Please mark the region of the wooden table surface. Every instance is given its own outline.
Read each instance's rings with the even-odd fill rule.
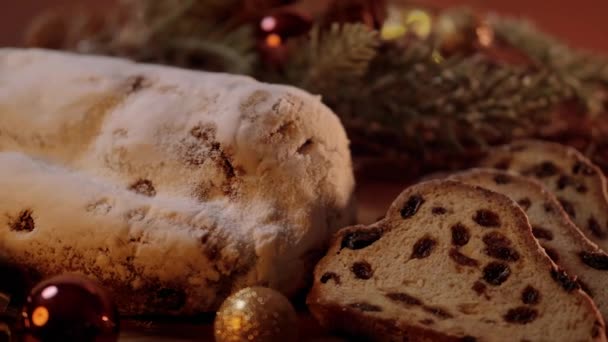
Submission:
[[[428,3],[439,6],[467,5],[480,9],[530,18],[545,30],[560,37],[572,45],[608,54],[608,21],[606,17],[608,10],[608,0],[562,0],[542,1],[516,0],[420,0],[415,3]],[[213,341],[212,317],[205,317],[194,320],[168,321],[124,320],[121,339],[123,342]],[[0,46],[19,46],[23,31],[27,23],[33,16],[47,8],[58,7],[68,8],[75,5],[88,6],[101,10],[107,9],[115,0],[0,0]],[[357,190],[359,205],[358,217],[360,222],[368,223],[383,215],[388,205],[403,188],[403,183],[375,182],[359,180]],[[332,337],[322,330],[306,312],[300,310],[299,326],[303,341],[341,341],[340,337]]]

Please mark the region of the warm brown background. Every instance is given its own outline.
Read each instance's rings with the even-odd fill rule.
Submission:
[[[438,6],[467,5],[474,8],[529,18],[546,31],[558,36],[572,45],[608,54],[608,0],[478,0],[474,1],[452,0],[414,0],[413,2]],[[18,46],[24,29],[31,18],[45,9],[53,7],[68,8],[75,5],[88,6],[96,10],[105,10],[118,0],[0,0],[0,46]],[[146,324],[139,321],[123,321],[123,332],[120,342],[199,341],[212,340],[211,319],[198,324],[192,324],[181,322],[173,322],[169,323],[157,322]],[[363,222],[368,222],[384,213],[387,206],[402,189],[403,184],[387,183],[375,183],[359,182],[356,196],[360,199],[359,208],[359,219]],[[323,336],[324,332],[319,329],[311,318],[302,312],[299,324],[303,340],[318,341],[341,341]]]
[[[470,1],[460,0],[416,0],[415,3],[429,3],[441,6],[458,5],[466,5],[485,10],[530,18],[545,30],[559,36],[573,45],[601,52],[608,54],[608,0],[474,0]],[[46,8],[57,6],[66,7],[76,5],[90,6],[96,9],[103,10],[118,0],[0,0],[0,46],[11,46],[18,45],[24,28],[30,18]]]

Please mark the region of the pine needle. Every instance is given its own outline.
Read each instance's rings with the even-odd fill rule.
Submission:
[[[427,38],[408,36],[389,42],[380,39],[379,33],[360,23],[333,24],[328,28],[319,19],[305,38],[287,38],[285,49],[289,56],[286,63],[278,67],[257,58],[255,29],[249,11],[264,13],[264,8],[245,9],[241,0],[123,0],[123,8],[107,18],[105,30],[95,37],[82,37],[80,43],[67,48],[94,53],[122,56],[141,61],[170,64],[196,69],[252,74],[262,81],[291,84],[322,95],[323,99],[342,119],[354,144],[374,154],[382,153],[390,157],[408,155],[427,156],[442,150],[465,154],[468,146],[482,146],[519,137],[537,136],[556,108],[565,103],[575,103],[583,109],[584,120],[596,118],[607,112],[606,91],[608,87],[608,59],[571,49],[557,40],[539,31],[527,22],[503,17],[490,17],[487,22],[493,30],[497,41],[505,42],[534,61],[526,66],[497,63],[479,51],[462,55],[440,55],[442,23],[449,23],[459,33],[474,31],[479,21],[471,12],[464,10],[444,11],[436,20],[435,31]],[[608,139],[595,128],[590,134],[591,146],[608,145]],[[255,2],[255,7],[274,6],[274,0]],[[74,19],[72,24],[82,26],[82,20]]]
[[[333,24],[328,31],[321,30],[320,26],[314,26],[307,41],[294,55],[297,56],[291,66],[295,72],[289,75],[290,80],[301,87],[316,92],[323,92],[336,86],[341,82],[347,82],[361,78],[367,70],[370,62],[377,54],[377,49],[380,44],[378,33],[361,24]]]
[[[602,58],[586,52],[582,52],[571,49],[556,39],[540,31],[530,22],[495,16],[489,19],[497,35],[515,47],[523,51],[539,65],[551,71],[560,82],[570,87],[578,99],[587,109],[590,115],[596,115],[603,111],[603,98],[597,96],[596,92],[598,85],[602,84],[608,87],[608,58]]]

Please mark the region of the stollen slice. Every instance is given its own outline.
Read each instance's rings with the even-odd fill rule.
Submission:
[[[532,232],[551,259],[569,274],[577,277],[577,282],[586,293],[592,298],[605,319],[608,315],[608,292],[606,288],[608,284],[608,255],[592,242],[572,223],[555,198],[542,184],[530,178],[505,171],[489,169],[474,169],[453,175],[450,179],[457,180],[470,184],[479,186],[505,195],[516,201],[526,213],[532,228]]]
[[[534,237],[525,214],[516,203],[505,196],[485,189],[453,181],[429,181],[407,188],[392,204],[385,218],[369,226],[356,226],[343,229],[334,236],[327,254],[316,266],[313,286],[307,300],[311,312],[326,327],[352,335],[378,341],[606,341],[605,326],[600,314],[589,297],[579,289],[578,284],[548,258]]]
[[[560,144],[536,140],[522,140],[511,144],[495,148],[489,152],[485,159],[481,162],[480,166],[507,169],[538,179],[555,194],[565,211],[586,236],[597,244],[604,250],[608,250],[608,196],[606,192],[606,180],[600,169],[575,149]]]

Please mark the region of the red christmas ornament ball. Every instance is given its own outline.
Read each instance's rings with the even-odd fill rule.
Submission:
[[[43,342],[52,341],[75,342],[114,342],[118,341],[119,325],[119,319],[117,309],[107,292],[95,282],[85,277],[73,275],[62,275],[44,281],[36,286],[31,292],[22,311],[22,324],[29,341]]]

